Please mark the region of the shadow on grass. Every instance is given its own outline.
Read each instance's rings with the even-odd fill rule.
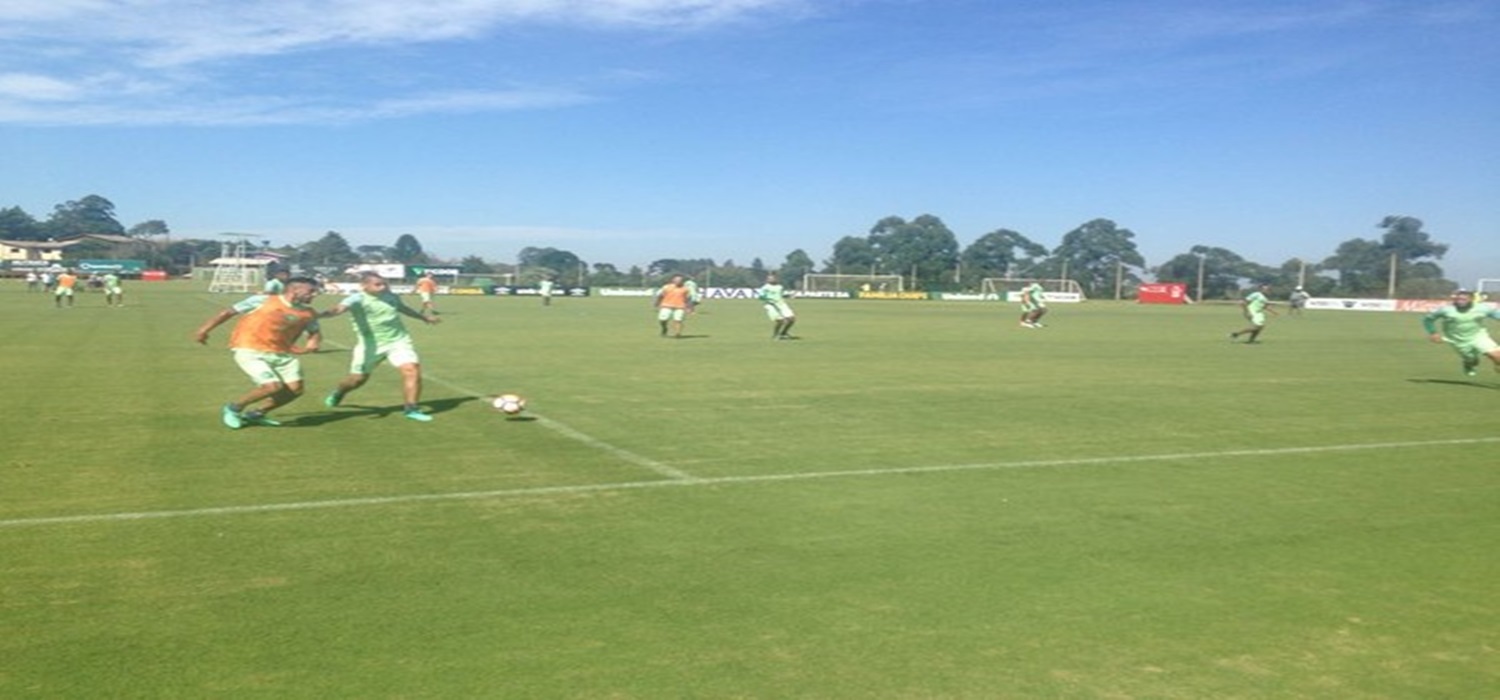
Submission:
[[[1493,390],[1500,390],[1500,385],[1481,383],[1475,379],[1463,380],[1439,379],[1408,379],[1407,381],[1413,383],[1423,383],[1449,385],[1459,386],[1471,388]]]
[[[299,416],[284,422],[284,427],[314,427],[345,420],[360,418],[380,419],[393,415],[399,417],[404,407],[399,404],[387,406],[370,406],[358,404],[345,403],[326,412]],[[439,414],[451,411],[466,403],[478,400],[480,397],[467,396],[423,401],[422,405],[432,414]]]

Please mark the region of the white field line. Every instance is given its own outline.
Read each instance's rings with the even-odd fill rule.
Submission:
[[[530,412],[537,422],[563,436],[614,456],[624,461],[647,469],[667,478],[677,480],[694,480],[693,475],[663,463],[592,437],[572,427],[534,412]],[[483,398],[486,394],[454,383],[437,376],[424,374],[424,381],[439,384],[466,395]]]
[[[1087,458],[865,469],[707,478],[692,478],[462,492],[419,494],[187,509],[23,518],[0,520],[0,528],[6,528],[248,514],[433,502],[513,498],[676,487],[725,485],[952,472],[1060,468],[1174,461],[1213,461],[1249,457],[1273,457],[1332,453],[1492,444],[1500,443],[1500,438],[1483,438],[1238,450],[1114,456]]]

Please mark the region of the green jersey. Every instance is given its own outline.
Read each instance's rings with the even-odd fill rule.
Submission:
[[[1438,325],[1441,324],[1441,331],[1445,340],[1455,344],[1469,344],[1486,333],[1483,323],[1486,318],[1500,319],[1500,308],[1491,303],[1475,303],[1465,310],[1460,310],[1454,305],[1445,305],[1423,316],[1422,320],[1424,327],[1429,334],[1438,332]]]
[[[1041,284],[1037,283],[1032,283],[1021,290],[1021,301],[1023,308],[1030,309],[1045,308],[1045,291]]]
[[[278,278],[272,277],[266,281],[263,290],[266,295],[279,295],[284,293],[285,289],[285,284]]]
[[[786,294],[783,285],[777,284],[765,284],[757,290],[757,298],[766,303],[777,303],[785,300]]]
[[[1244,300],[1246,312],[1250,314],[1261,314],[1270,303],[1269,299],[1261,292],[1257,290],[1246,296]]]
[[[108,289],[114,289],[119,287],[120,282],[120,278],[116,275],[112,273],[109,273],[104,275],[102,279],[104,286]]]
[[[411,337],[402,320],[402,309],[411,310],[396,295],[387,289],[378,294],[369,294],[362,291],[349,295],[338,304],[347,308],[355,331],[361,342],[373,347],[379,347]]]

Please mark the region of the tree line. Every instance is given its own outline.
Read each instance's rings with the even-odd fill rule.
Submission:
[[[1437,298],[1457,288],[1437,264],[1449,247],[1432,240],[1418,217],[1387,215],[1375,225],[1380,237],[1347,239],[1322,261],[1290,259],[1274,266],[1252,261],[1222,246],[1196,245],[1151,268],[1135,246],[1136,233],[1105,218],[1092,219],[1063,234],[1056,247],[1047,247],[1014,230],[998,227],[964,246],[939,217],[925,213],[909,221],[897,216],[882,217],[863,236],[847,235],[834,242],[831,257],[819,264],[803,249],[793,250],[774,268],[757,258],[746,265],[706,258],[665,258],[623,270],[610,263],[587,263],[571,251],[548,247],[523,247],[515,264],[490,262],[475,254],[449,261],[428,254],[414,235],[402,234],[389,246],[370,244],[353,245],[336,230],[303,244],[278,246],[234,233],[225,237],[249,240],[252,248],[282,255],[294,266],[328,268],[375,262],[451,266],[466,274],[510,274],[523,284],[548,276],[564,284],[605,286],[648,285],[674,274],[687,274],[709,286],[757,286],[772,269],[794,283],[808,273],[899,274],[915,288],[938,291],[977,290],[985,278],[1072,279],[1093,299],[1127,295],[1143,280],[1186,283],[1193,294],[1205,299],[1234,298],[1247,286],[1265,282],[1285,291],[1299,284],[1318,296]],[[0,209],[0,239],[23,241],[59,240],[86,234],[125,236],[140,242],[128,252],[153,267],[179,272],[201,266],[224,253],[224,240],[172,239],[166,222],[155,218],[126,227],[115,218],[113,202],[96,194],[56,205],[47,219],[38,220],[17,206]],[[107,242],[91,242],[65,249],[70,260],[121,251]]]

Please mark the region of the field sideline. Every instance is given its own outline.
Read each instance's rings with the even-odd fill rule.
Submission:
[[[1101,697],[1490,697],[1500,681],[1500,595],[1495,594],[1500,435],[1484,418],[1500,376],[1463,377],[1450,350],[1426,342],[1416,316],[1328,312],[1272,319],[1260,345],[1231,344],[1225,336],[1243,324],[1232,306],[1154,307],[1104,302],[1055,306],[1044,330],[1018,329],[1013,306],[985,303],[796,300],[801,341],[777,342],[753,301],[712,301],[687,324],[687,339],[661,339],[645,299],[440,298],[444,324],[413,329],[426,371],[431,425],[401,419],[395,373],[385,367],[342,408],[326,409],[319,399],[346,369],[351,335],[343,318],[327,322],[331,346],[304,360],[309,394],[283,411],[284,428],[223,429],[216,408],[247,385],[224,351],[227,325],[203,348],[188,339],[193,327],[237,296],[212,295],[178,284],[131,284],[125,309],[107,309],[96,293],[61,311],[16,283],[0,283],[7,374],[0,482],[0,695],[7,697]],[[505,420],[484,399],[505,390],[529,397],[527,420]]]

